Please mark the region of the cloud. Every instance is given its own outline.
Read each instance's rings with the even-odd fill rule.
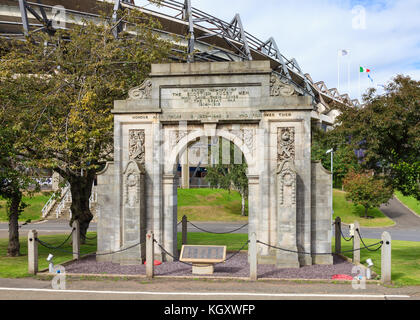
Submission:
[[[310,73],[314,81],[324,80],[329,88],[337,87],[337,52],[341,49],[350,49],[350,55],[343,58],[340,73],[341,93],[347,93],[347,62],[345,58],[350,58],[350,94],[352,98],[359,98],[359,65],[372,69],[372,76],[376,84],[384,84],[397,74],[405,74],[420,80],[420,9],[419,0],[375,0],[371,1],[337,0],[298,0],[192,0],[192,6],[205,12],[229,22],[236,13],[240,14],[246,31],[264,41],[273,35],[280,50],[287,58],[296,58],[305,73]],[[355,8],[364,8],[366,29],[357,29],[357,10],[351,11]],[[360,89],[364,92],[371,83],[363,73]]]

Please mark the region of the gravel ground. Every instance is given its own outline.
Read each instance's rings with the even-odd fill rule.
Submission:
[[[329,279],[336,274],[344,274],[351,275],[353,264],[344,260],[338,256],[334,256],[334,265],[321,265],[307,266],[296,269],[278,269],[272,265],[258,265],[258,278],[264,278],[304,279]],[[120,266],[119,264],[108,262],[96,262],[95,257],[88,257],[66,266],[66,272],[70,274],[72,273],[93,274],[102,274],[145,275],[146,270],[144,265],[132,265]],[[249,266],[246,253],[240,253],[224,263],[215,265],[213,277],[249,277]],[[192,276],[192,266],[179,262],[165,262],[158,266],[155,266],[155,275],[166,276]]]

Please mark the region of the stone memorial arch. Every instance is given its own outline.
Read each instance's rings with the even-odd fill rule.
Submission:
[[[296,267],[314,264],[332,264],[332,256],[315,254],[331,252],[332,223],[330,198],[331,194],[331,175],[320,164],[311,162],[311,114],[314,110],[311,97],[300,95],[293,85],[283,82],[279,76],[273,73],[269,61],[249,61],[245,62],[230,62],[153,65],[149,79],[139,86],[130,90],[126,101],[115,101],[114,111],[114,158],[98,176],[98,252],[111,252],[128,249],[111,255],[97,256],[98,260],[109,260],[123,264],[140,263],[145,257],[145,245],[135,246],[145,240],[146,230],[152,230],[156,239],[170,255],[156,246],[155,250],[156,258],[168,261],[177,256],[177,178],[176,169],[180,156],[190,144],[203,137],[220,137],[232,142],[241,150],[248,165],[249,197],[249,233],[255,232],[258,240],[271,245],[287,249],[294,252],[281,251],[260,245],[258,255],[259,263],[275,264],[279,267]]]

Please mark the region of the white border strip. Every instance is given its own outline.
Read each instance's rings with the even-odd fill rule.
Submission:
[[[312,298],[377,298],[383,299],[388,298],[396,298],[407,299],[411,297],[407,295],[386,295],[341,294],[306,294],[270,293],[257,293],[235,292],[213,292],[209,293],[203,292],[152,292],[130,291],[111,291],[89,290],[60,290],[36,288],[4,288],[0,287],[0,291],[24,291],[58,293],[77,293],[100,294],[111,294],[134,295],[154,295],[199,296],[245,296],[268,297],[281,297],[288,298],[286,297],[295,298],[303,297]]]

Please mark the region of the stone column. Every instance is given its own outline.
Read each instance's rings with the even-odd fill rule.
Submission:
[[[258,221],[257,216],[260,209],[259,192],[259,176],[252,175],[248,175],[248,213],[248,234],[256,233],[258,236]]]
[[[186,148],[184,152],[180,158],[181,158],[181,180],[182,188],[185,189],[189,189],[190,186],[189,182],[190,178],[189,165],[188,152],[188,148]]]
[[[57,172],[53,171],[52,178],[52,191],[56,192],[57,191],[60,189],[59,185],[62,180],[61,176]]]
[[[31,274],[37,274],[38,270],[38,243],[35,239],[37,238],[37,232],[36,230],[32,230],[28,232],[28,273]]]
[[[122,248],[131,248],[120,253],[120,259],[123,264],[134,263],[139,263],[144,257],[143,249],[141,245],[137,246],[136,245],[143,241],[145,236],[145,221],[144,186],[144,167],[133,161],[129,161],[123,175],[122,220]]]
[[[277,245],[281,248],[295,252],[292,252],[277,250],[276,255],[276,266],[280,268],[299,268],[300,265],[297,252],[296,223],[296,173],[293,164],[289,161],[280,162],[277,176],[277,204],[278,216],[277,220],[278,240]]]
[[[297,242],[299,251],[311,252],[312,248],[311,244],[312,240],[312,236],[311,231],[312,227],[311,216],[312,207],[311,202],[312,195],[311,186],[311,129],[311,117],[309,112],[305,112],[303,116],[300,139],[296,141],[296,152],[300,159],[296,158],[295,164],[298,177],[297,189],[298,199],[297,227],[298,237]],[[311,265],[313,263],[311,255],[307,254],[301,254],[299,257],[300,266]]]
[[[162,244],[166,251],[175,257],[178,257],[177,246],[177,183],[177,179],[176,175],[172,174],[165,174],[163,177],[163,185],[164,201],[163,205],[164,215],[163,221],[164,229],[164,233],[163,237],[164,241]],[[169,255],[165,255],[165,261],[172,261],[175,259]]]
[[[72,239],[72,243],[73,259],[77,259],[77,261],[80,257],[80,225],[78,220],[74,220],[73,222]]]

